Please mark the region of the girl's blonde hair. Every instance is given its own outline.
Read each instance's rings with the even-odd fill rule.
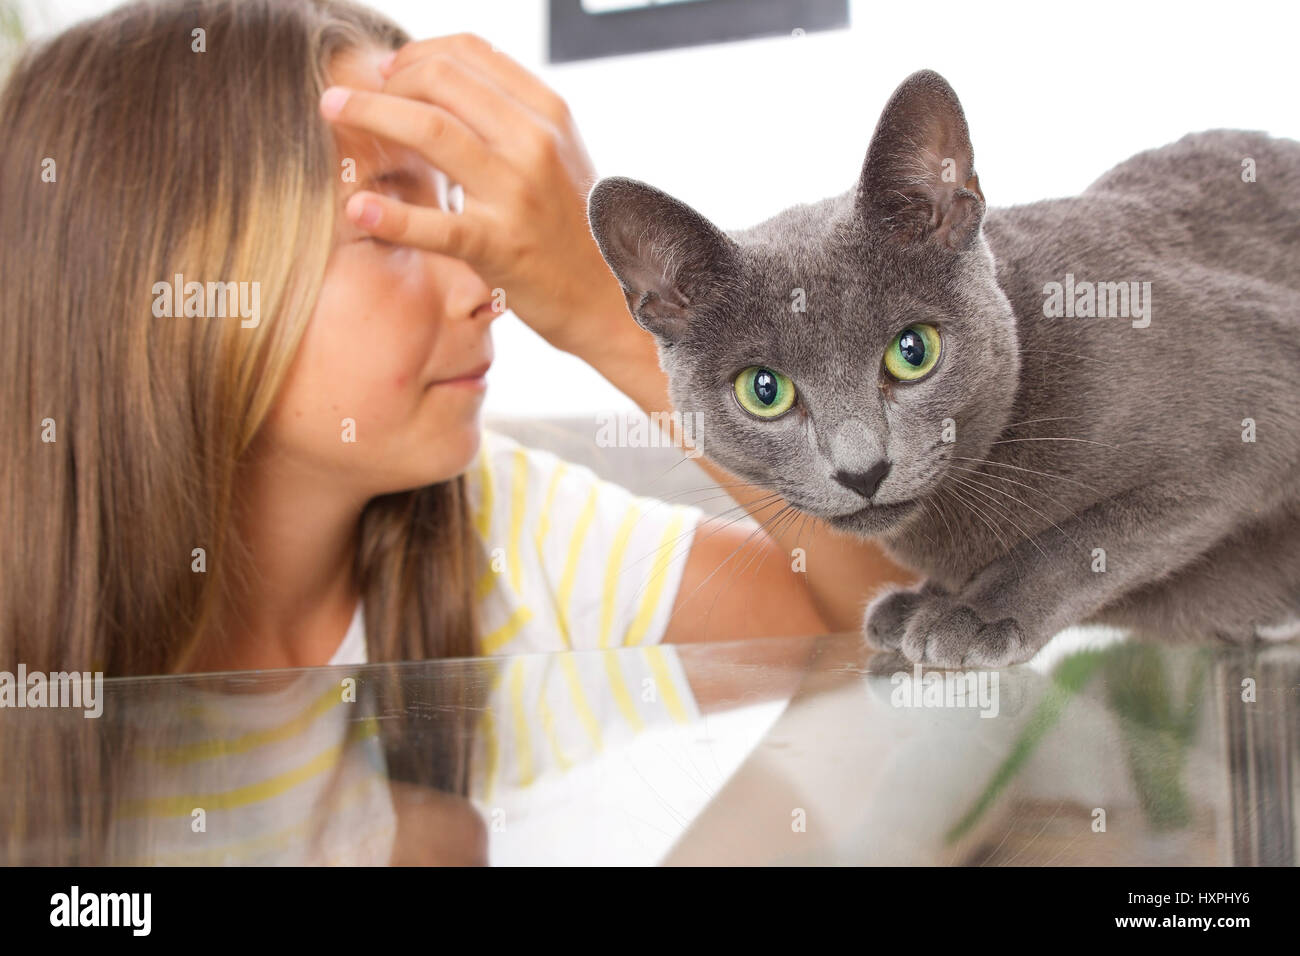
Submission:
[[[245,557],[232,529],[239,463],[273,404],[310,317],[331,248],[340,168],[332,131],[317,110],[333,57],[348,49],[400,47],[409,37],[391,21],[363,7],[327,0],[181,0],[133,3],[39,43],[20,57],[0,94],[0,229],[0,378],[5,436],[0,479],[0,671],[101,671],[111,677],[183,672],[200,638],[236,592]],[[373,500],[364,511],[356,567],[365,605],[368,651],[371,662],[474,655],[477,641],[473,589],[483,558],[469,518],[464,478]],[[262,319],[254,328],[228,318],[156,317],[154,285],[188,280],[259,283]],[[24,748],[15,724],[0,714],[1,773],[23,759],[37,804],[17,800],[13,835],[52,818],[50,781],[69,782],[46,747]],[[448,770],[449,786],[463,790],[465,766]],[[81,808],[82,837],[98,830]],[[75,756],[81,774],[92,752]]]

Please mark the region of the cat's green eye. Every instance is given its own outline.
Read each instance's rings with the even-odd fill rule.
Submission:
[[[769,419],[779,417],[791,408],[795,399],[795,387],[789,378],[767,367],[755,366],[742,370],[734,379],[734,392],[741,407],[757,417]]]
[[[887,372],[898,381],[914,381],[923,377],[932,370],[940,356],[941,345],[939,332],[933,325],[918,323],[904,329],[891,341],[884,354],[884,365]]]

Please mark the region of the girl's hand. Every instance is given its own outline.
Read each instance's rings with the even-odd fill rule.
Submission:
[[[386,79],[381,93],[350,89],[345,99],[332,88],[321,100],[325,118],[410,147],[463,188],[463,209],[460,213],[413,205],[371,192],[359,192],[347,203],[347,215],[360,227],[379,238],[458,258],[468,263],[490,286],[504,290],[504,304],[558,349],[579,353],[627,310],[620,287],[601,257],[586,220],[586,197],[597,176],[565,102],[524,68],[477,36],[465,34],[407,44],[379,69]]]

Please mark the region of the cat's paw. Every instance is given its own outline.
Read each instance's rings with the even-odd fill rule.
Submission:
[[[864,615],[864,633],[867,641],[872,647],[882,650],[900,650],[908,619],[923,599],[921,592],[908,590],[894,590],[880,596],[869,605]]]
[[[1000,667],[1029,660],[1039,645],[1016,620],[1009,617],[987,622],[972,608],[955,597],[933,590],[891,592],[872,603],[867,612],[865,630],[867,641],[877,648],[900,651],[909,661],[941,667]]]

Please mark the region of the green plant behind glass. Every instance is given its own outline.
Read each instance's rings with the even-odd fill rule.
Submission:
[[[1055,727],[1071,699],[1088,684],[1100,665],[1103,673],[1108,706],[1116,715],[1122,728],[1128,766],[1147,822],[1156,832],[1183,828],[1191,821],[1190,801],[1182,781],[1189,746],[1196,729],[1195,721],[1206,675],[1204,656],[1197,654],[1185,701],[1176,706],[1162,650],[1153,644],[1126,642],[1101,650],[1085,650],[1065,658],[1052,674],[1052,681],[1008,754],[974,803],[946,834],[946,842],[953,843],[970,831],[1009,783],[1016,777],[1044,737]]]

